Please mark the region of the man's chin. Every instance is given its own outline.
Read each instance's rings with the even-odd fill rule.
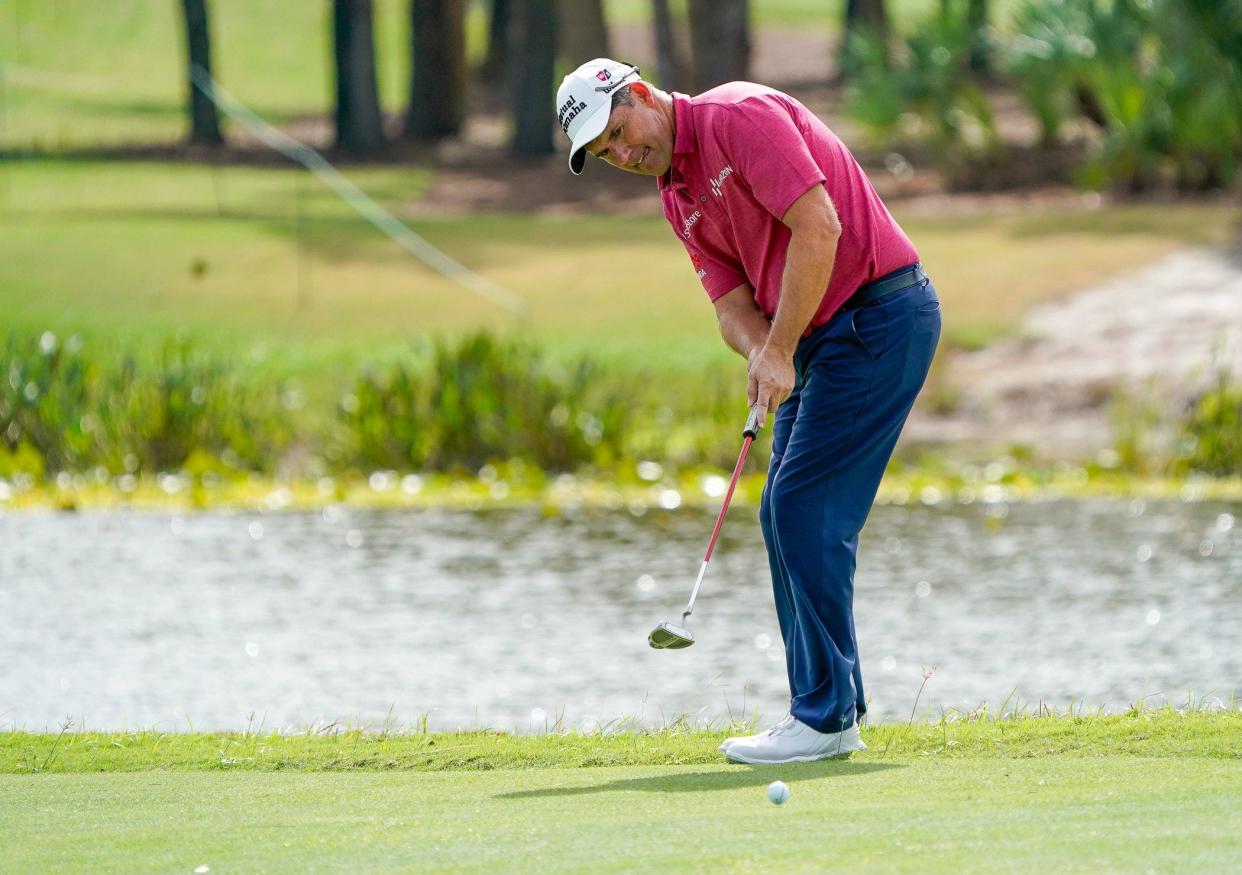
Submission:
[[[661,168],[653,168],[649,166],[642,165],[642,166],[629,167],[621,168],[627,171],[635,174],[653,177],[663,176],[669,169],[667,165]]]

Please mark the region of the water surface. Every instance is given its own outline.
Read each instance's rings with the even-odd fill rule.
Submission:
[[[778,718],[788,706],[783,656],[755,509],[732,510],[691,622],[699,643],[678,653],[651,651],[645,635],[660,620],[679,618],[715,516],[699,510],[585,511],[550,517],[537,509],[479,512],[379,511],[332,507],[309,513],[0,513],[0,727],[52,728],[69,716],[88,729],[240,729],[249,723],[284,730],[331,723],[408,725],[425,713],[432,728],[483,726],[538,730],[558,719],[577,727],[632,716],[659,723],[684,713],[702,719],[743,712]],[[907,720],[926,668],[937,666],[921,699],[932,711],[1012,700],[1065,707],[1073,700],[1119,710],[1140,697],[1229,696],[1242,687],[1242,556],[1237,525],[1242,505],[1210,502],[1065,501],[1040,503],[877,507],[864,533],[857,580],[856,613],[865,681],[875,717]]]

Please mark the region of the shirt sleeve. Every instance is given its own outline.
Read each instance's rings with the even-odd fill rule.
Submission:
[[[752,98],[736,104],[728,115],[729,123],[721,127],[721,144],[729,158],[731,167],[749,187],[757,201],[778,220],[783,218],[790,206],[813,186],[825,182],[825,176],[815,161],[798,126],[785,105],[774,99]]]
[[[715,301],[734,289],[749,281],[736,269],[711,258],[687,241],[683,241],[684,245],[693,267],[711,301]]]

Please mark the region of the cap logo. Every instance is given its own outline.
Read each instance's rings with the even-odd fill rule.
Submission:
[[[639,72],[638,66],[633,66],[615,81],[609,81],[613,78],[610,70],[606,68],[602,69],[595,74],[595,78],[608,84],[595,87],[595,91],[609,94],[614,90],[622,85],[631,75]]]
[[[566,101],[558,108],[558,120],[564,132],[567,134],[570,124],[575,117],[587,108],[587,104],[571,95],[570,95]]]

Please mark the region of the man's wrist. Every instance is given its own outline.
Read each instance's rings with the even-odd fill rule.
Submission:
[[[792,358],[795,350],[796,344],[785,343],[778,338],[773,338],[771,334],[763,346],[768,352],[773,353],[785,358]]]

